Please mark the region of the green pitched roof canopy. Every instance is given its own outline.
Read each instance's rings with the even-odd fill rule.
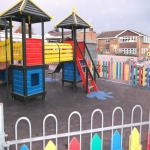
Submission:
[[[0,30],[4,30],[5,28],[5,21],[1,19],[0,20]],[[9,25],[6,21],[6,27],[8,30],[9,26]]]
[[[30,19],[31,23],[36,23],[41,22],[41,18],[44,21],[49,21],[53,19],[53,17],[49,15],[40,8],[31,0],[21,0],[17,3],[11,8],[6,11],[0,15],[0,17],[8,18],[12,18],[13,21],[17,21],[21,22],[21,16],[25,16],[26,18],[26,23],[28,23]]]
[[[92,26],[79,16],[75,11],[74,6],[72,12],[72,13],[62,21],[56,25],[55,26],[55,27],[60,28],[72,29],[72,26],[76,26],[77,29],[89,28],[93,27]]]

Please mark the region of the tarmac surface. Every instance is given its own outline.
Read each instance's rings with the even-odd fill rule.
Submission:
[[[6,85],[0,86],[0,100],[4,105],[4,121],[5,133],[9,135],[6,137],[6,141],[15,140],[15,124],[18,118],[23,116],[28,117],[31,122],[32,128],[32,137],[37,137],[43,135],[43,129],[42,129],[44,117],[48,114],[53,114],[57,117],[58,121],[58,133],[68,133],[68,118],[71,112],[77,111],[81,114],[82,118],[82,130],[90,129],[91,124],[90,120],[92,112],[96,109],[101,109],[104,114],[104,127],[111,126],[112,120],[112,114],[113,110],[117,107],[122,107],[124,111],[124,123],[128,125],[131,121],[131,114],[132,108],[136,105],[141,105],[143,109],[143,121],[148,121],[149,116],[150,102],[150,91],[121,84],[117,84],[113,82],[108,82],[98,79],[97,82],[98,89],[104,93],[113,92],[109,94],[114,98],[106,97],[106,100],[102,100],[95,97],[93,98],[88,98],[83,88],[82,82],[77,84],[77,88],[75,91],[70,83],[65,83],[64,87],[62,87],[61,78],[61,73],[56,74],[56,78],[59,79],[57,82],[46,82],[46,90],[47,92],[45,100],[41,100],[41,97],[38,97],[29,101],[25,106],[22,101],[16,100],[12,100],[9,94],[10,105],[7,104]],[[18,126],[18,139],[29,138],[28,125],[25,121],[21,121]],[[46,123],[46,135],[55,134],[55,123],[54,119],[49,118]],[[86,150],[90,149],[90,134],[82,135],[82,150]],[[104,150],[110,149],[110,145],[111,131],[106,131],[108,132],[104,132],[104,136],[103,140],[104,144]],[[79,131],[79,116],[73,116],[71,120],[71,131]],[[123,140],[123,148],[128,150],[128,141],[130,132],[130,128],[124,129]],[[148,130],[148,126],[143,126],[142,129],[141,142],[144,150],[146,148],[146,134]],[[58,138],[58,150],[66,150],[67,141],[67,137],[65,138]],[[97,128],[101,127],[101,117],[99,114],[95,114],[94,119],[93,128]],[[121,114],[118,110],[115,114],[115,118],[114,125],[121,125]],[[33,149],[40,150],[42,149],[42,141],[38,142],[33,142]],[[140,122],[140,113],[139,109],[135,111],[134,118],[134,122]],[[16,146],[11,146],[9,150],[14,150]],[[51,79],[51,75],[48,75],[46,71],[46,77]],[[11,92],[11,83],[9,86],[9,93]],[[19,144],[18,147],[22,147]]]

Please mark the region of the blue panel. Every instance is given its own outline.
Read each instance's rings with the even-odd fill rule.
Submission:
[[[147,67],[147,71],[146,80],[146,86],[149,86],[149,67]]]
[[[74,63],[64,63],[64,73],[63,71],[64,80],[74,81]],[[81,79],[79,72],[77,67],[76,70],[76,81],[82,80]],[[81,62],[81,66],[82,65],[85,63]]]
[[[6,82],[7,82],[7,77],[6,70],[0,70],[0,80],[2,80]]]
[[[13,75],[13,82],[14,92],[18,94],[24,95],[24,90],[23,75],[23,71],[21,70],[15,69],[12,71]]]
[[[27,95],[30,95],[38,93],[43,91],[43,73],[42,68],[37,68],[39,69],[31,69],[27,70]]]
[[[134,85],[134,67],[132,65],[131,69],[132,67],[132,85]]]

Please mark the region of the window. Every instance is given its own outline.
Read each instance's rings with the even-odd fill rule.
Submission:
[[[106,52],[110,52],[110,49],[106,49]]]
[[[143,43],[150,43],[150,37],[148,37],[144,36],[143,39]]]
[[[120,43],[131,42],[137,42],[137,37],[135,36],[127,36],[123,37],[120,37],[119,40]]]
[[[142,48],[142,54],[145,54],[148,50],[148,48]]]
[[[120,48],[119,51],[125,54],[136,54],[136,48]]]
[[[33,73],[35,74],[31,74],[31,86],[35,86],[39,85],[39,73]]]
[[[110,43],[110,39],[106,39],[106,44],[109,44]]]

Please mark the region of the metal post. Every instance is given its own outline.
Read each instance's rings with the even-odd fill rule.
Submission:
[[[26,66],[26,32],[25,21],[25,17],[23,17],[22,20],[22,43],[23,57],[23,66]]]
[[[43,65],[45,65],[44,51],[44,21],[42,21],[42,53]],[[45,91],[45,68],[43,68],[43,91]]]
[[[84,58],[85,56],[85,49],[86,37],[86,29],[84,27]]]
[[[32,38],[32,30],[31,23],[28,23],[28,30],[29,38]]]
[[[76,89],[76,27],[74,27],[74,85]]]
[[[62,26],[62,44],[64,41],[64,28]]]
[[[113,58],[111,58],[110,66],[111,64],[110,69],[110,80],[112,80],[113,70]]]
[[[86,93],[88,93],[88,73],[89,69],[87,65],[86,67]]]
[[[25,17],[23,17],[22,20],[22,43],[23,57],[23,65],[25,68],[26,64],[26,32],[25,21]],[[27,96],[27,76],[26,71],[27,73],[26,69],[23,69],[23,73],[24,87],[24,96]]]
[[[10,36],[10,53],[11,59],[11,63],[12,65],[14,60],[13,59],[13,42],[12,38],[13,40],[12,35],[12,19],[9,20]]]
[[[72,41],[74,37],[73,32],[73,27],[71,31],[72,31]]]
[[[5,18],[5,47],[6,61],[6,75],[7,89],[7,103],[9,103],[9,94],[8,81],[8,58],[7,60],[8,55],[7,50],[8,50],[7,47],[7,41],[8,37],[7,33],[6,20]]]
[[[3,109],[3,105],[4,104],[0,103],[0,150],[4,150],[3,144],[5,140],[4,133],[4,118]]]
[[[131,59],[129,59],[129,75],[128,76],[129,80],[129,84],[130,86],[130,82],[131,72]]]

